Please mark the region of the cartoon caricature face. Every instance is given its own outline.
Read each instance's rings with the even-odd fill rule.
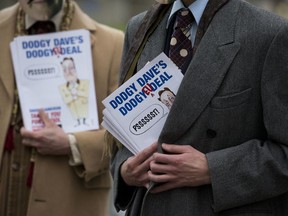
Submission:
[[[64,74],[64,76],[67,82],[76,82],[77,80],[77,74],[74,62],[72,58],[64,58],[63,62],[61,63]]]
[[[61,10],[63,3],[64,0],[19,0],[19,2],[25,13],[31,17],[36,20],[48,20],[55,15]]]
[[[164,88],[164,90],[159,91],[159,97],[158,99],[164,104],[169,108],[167,109],[171,109],[171,108],[175,99],[175,94],[168,88]]]

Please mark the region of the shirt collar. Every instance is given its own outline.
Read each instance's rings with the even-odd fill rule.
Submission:
[[[55,24],[56,28],[56,31],[59,31],[60,30],[60,26],[62,19],[62,18],[64,14],[64,10],[65,0],[63,0],[62,8],[61,9],[57,14],[53,16],[50,20],[51,21]],[[34,23],[38,21],[31,17],[26,14],[25,17],[25,28],[27,29],[31,27]]]
[[[200,20],[207,4],[209,0],[197,0],[194,2],[188,7],[189,9],[192,13],[194,17],[197,24],[198,26],[200,21]],[[173,4],[172,10],[171,10],[167,24],[167,29],[171,21],[171,19],[176,12],[181,9],[185,7],[181,0],[176,0]]]

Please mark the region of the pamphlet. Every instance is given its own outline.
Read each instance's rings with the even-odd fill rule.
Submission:
[[[38,114],[40,109],[43,109],[48,115],[50,119],[63,128],[66,133],[90,130],[99,129],[99,124],[95,92],[95,87],[93,75],[93,69],[90,38],[89,30],[73,30],[67,31],[37,35],[21,36],[14,38],[10,45],[12,56],[17,87],[19,96],[24,125],[27,129],[35,131],[44,127],[43,123]]]
[[[158,139],[167,117],[170,109],[175,99],[178,89],[183,78],[181,71],[163,52],[147,64],[133,76],[110,95],[102,101],[105,107],[103,112],[104,118],[102,125],[105,128],[117,139],[133,153],[136,154],[153,143]]]

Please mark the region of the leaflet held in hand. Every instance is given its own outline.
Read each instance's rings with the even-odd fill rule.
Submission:
[[[63,128],[64,132],[75,132],[98,129],[99,125],[94,83],[90,37],[89,31],[85,30],[73,30],[54,33],[16,37],[10,45],[16,81],[24,124],[27,129],[35,131],[40,129],[44,126],[38,114],[40,109],[44,109],[50,119]]]
[[[163,53],[162,53],[146,65],[133,76],[110,95],[102,101],[105,107],[103,112],[104,118],[102,125],[105,128],[117,139],[133,153],[136,154],[153,143],[158,139],[176,95],[181,82],[183,78],[183,75],[178,67]]]

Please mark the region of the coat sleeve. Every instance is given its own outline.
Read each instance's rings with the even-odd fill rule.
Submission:
[[[287,62],[288,56],[288,27],[284,25],[277,33],[271,43],[267,52],[261,78],[261,95],[263,110],[263,115],[264,125],[267,132],[267,136],[266,140],[254,139],[233,147],[228,148],[206,154],[208,161],[211,177],[213,196],[213,207],[216,212],[272,198],[288,192],[288,100],[288,66]]]

